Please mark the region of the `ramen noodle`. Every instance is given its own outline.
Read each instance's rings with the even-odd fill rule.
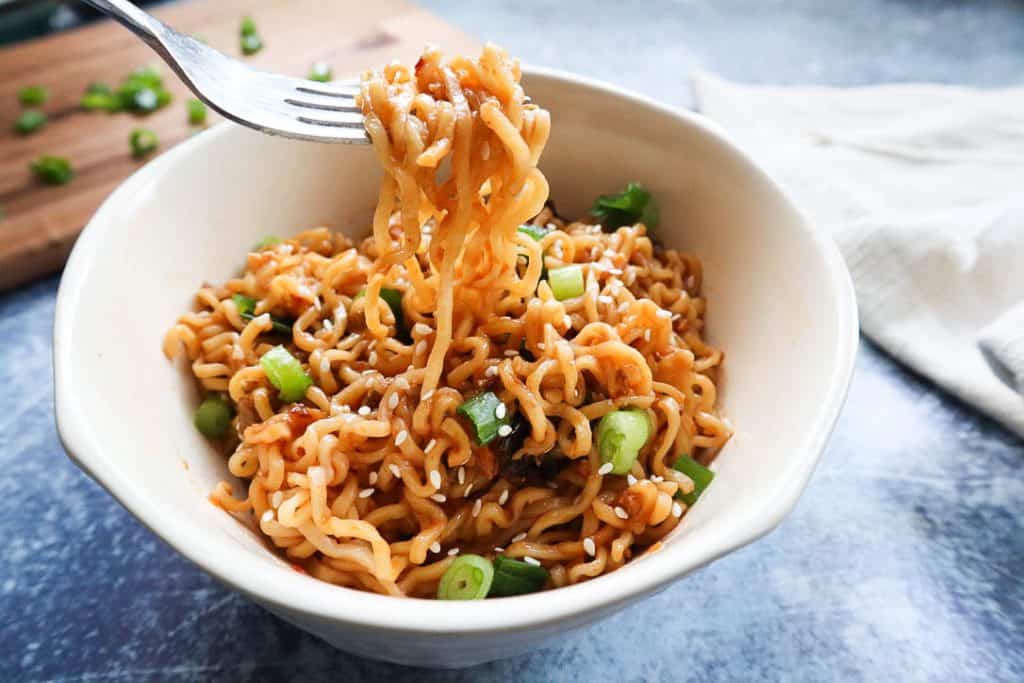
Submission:
[[[220,482],[210,497],[216,505],[249,521],[296,567],[326,582],[394,596],[483,597],[559,587],[596,578],[659,546],[711,478],[707,466],[732,433],[716,408],[716,384],[723,353],[705,341],[701,262],[655,243],[637,208],[654,200],[636,184],[582,221],[564,221],[547,202],[548,185],[537,165],[550,132],[549,113],[524,95],[518,63],[491,44],[475,59],[426,51],[413,69],[396,64],[364,74],[358,101],[384,174],[370,235],[359,241],[318,227],[285,240],[269,240],[249,253],[240,276],[198,290],[195,311],[183,315],[165,337],[165,354],[186,356],[206,398],[196,414],[196,425],[224,449],[235,484]]]

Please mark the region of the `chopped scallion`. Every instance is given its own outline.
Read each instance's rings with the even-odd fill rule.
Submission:
[[[80,107],[85,110],[90,111],[100,111],[115,112],[120,110],[121,106],[120,99],[112,93],[94,92],[87,92],[82,97],[80,101]]]
[[[584,280],[582,267],[577,264],[550,269],[547,275],[548,282],[555,298],[561,301],[581,296],[584,292]]]
[[[132,155],[136,158],[141,158],[146,156],[154,151],[158,148],[159,142],[155,134],[151,130],[145,129],[136,129],[131,134],[129,139]]]
[[[649,439],[652,429],[650,419],[646,411],[638,409],[622,409],[608,413],[602,417],[597,430],[598,449],[602,463],[612,463],[612,473],[621,475],[629,472],[639,453]]]
[[[549,577],[549,571],[543,567],[499,555],[493,560],[494,576],[488,597],[496,597],[518,595],[536,592],[543,588]]]
[[[235,411],[231,403],[220,395],[209,395],[200,405],[194,413],[194,423],[197,429],[205,436],[212,439],[221,438],[227,431]]]
[[[523,224],[518,227],[518,231],[527,235],[538,241],[540,241],[552,231],[543,226],[526,223],[528,224]]]
[[[31,171],[43,182],[52,185],[63,185],[70,181],[74,175],[74,171],[69,161],[65,158],[50,156],[43,156],[30,164]]]
[[[676,497],[683,501],[688,507],[695,504],[697,500],[714,478],[714,472],[699,463],[686,455],[681,455],[673,466],[674,469],[684,474],[694,482],[694,490],[687,494],[677,492]]]
[[[245,320],[249,321],[255,318],[254,311],[258,302],[250,297],[237,293],[231,296],[241,317]],[[276,318],[275,316],[271,316],[272,332],[277,334],[289,336],[292,334],[293,321]]]
[[[31,109],[22,112],[16,120],[14,128],[17,133],[21,135],[28,135],[35,132],[47,124],[47,116],[43,111]]]
[[[258,243],[254,247],[254,251],[258,251],[268,247],[276,245],[281,243],[281,238],[277,236],[273,235],[269,235],[264,238]]]
[[[207,106],[200,100],[192,98],[186,102],[189,124],[195,126],[202,125],[206,122],[207,116]]]
[[[633,225],[639,222],[644,224],[651,231],[656,229],[661,218],[657,206],[650,193],[640,183],[629,183],[623,192],[616,194],[599,196],[591,209],[591,213],[605,229],[613,230],[619,227]]]
[[[478,444],[482,446],[487,444],[498,436],[508,436],[513,431],[510,422],[509,412],[497,395],[492,392],[488,391],[476,395],[460,404],[456,411],[469,420],[473,427]]]
[[[39,86],[27,86],[20,89],[18,94],[19,102],[24,106],[36,106],[44,104],[48,100],[49,92],[45,87]]]
[[[260,359],[260,364],[272,385],[279,390],[279,397],[286,402],[293,402],[300,401],[305,395],[307,389],[313,385],[313,380],[303,369],[301,364],[284,346],[276,346],[265,353]]]
[[[333,77],[333,71],[330,65],[324,62],[317,62],[313,64],[307,77],[310,80],[320,82],[329,82]]]
[[[249,56],[256,54],[263,48],[263,44],[259,35],[255,34],[251,34],[249,35],[244,35],[241,39],[241,50],[244,55]]]
[[[494,569],[487,559],[478,555],[466,554],[456,558],[442,576],[438,586],[437,598],[443,600],[474,600],[486,598],[491,587],[494,576]]]
[[[252,17],[246,16],[241,20],[240,27],[240,36],[243,37],[257,34],[257,27]]]
[[[231,297],[240,315],[244,316],[247,315],[251,316],[256,307],[257,301],[250,297],[236,293]]]

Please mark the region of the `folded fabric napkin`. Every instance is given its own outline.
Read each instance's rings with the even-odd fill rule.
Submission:
[[[1024,437],[1024,358],[1024,88],[984,90],[932,85],[892,85],[856,88],[740,86],[703,71],[692,77],[698,110],[724,127],[770,174],[782,183],[812,222],[832,233],[843,252],[855,285],[863,332],[902,362]]]

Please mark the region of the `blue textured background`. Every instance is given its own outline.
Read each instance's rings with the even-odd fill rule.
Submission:
[[[869,343],[864,343],[849,400],[824,459],[795,511],[776,532],[637,606],[532,654],[458,672],[428,672],[366,661],[336,651],[219,586],[150,534],[65,458],[53,427],[50,334],[57,279],[51,278],[0,297],[0,589],[0,681],[357,680],[419,681],[758,680],[1024,680],[1024,443],[897,366]],[[640,7],[580,1],[470,3],[436,0],[423,4],[479,36],[495,40],[525,59],[619,82],[675,105],[690,104],[685,74],[696,65],[755,82],[852,84],[920,80],[986,85],[1024,83],[1024,5],[1018,2],[722,2],[649,2]]]

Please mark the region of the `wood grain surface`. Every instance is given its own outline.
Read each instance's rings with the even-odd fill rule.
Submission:
[[[185,103],[191,94],[142,42],[113,21],[105,20],[86,27],[0,50],[0,207],[0,290],[61,268],[79,232],[105,198],[124,179],[144,163],[131,157],[128,139],[133,130],[142,126],[156,132],[163,152],[197,130],[188,125]],[[336,77],[343,77],[394,59],[413,60],[426,43],[436,43],[450,53],[477,50],[477,42],[428,13],[401,0],[376,0],[356,3],[333,0],[191,0],[160,8],[153,13],[171,26],[200,38],[229,55],[239,56],[239,24],[243,15],[253,16],[266,47],[247,61],[255,67],[305,77],[314,61],[331,63]],[[86,112],[79,108],[79,100],[89,83],[100,80],[115,88],[127,72],[157,63],[174,98],[168,106],[143,118],[127,113]],[[46,86],[51,94],[43,109],[50,118],[46,128],[24,137],[13,132],[13,123],[22,110],[17,98],[18,89],[29,84]],[[47,186],[37,181],[28,168],[31,161],[44,154],[67,157],[75,167],[76,177],[65,186]],[[210,111],[208,126],[220,119]]]

